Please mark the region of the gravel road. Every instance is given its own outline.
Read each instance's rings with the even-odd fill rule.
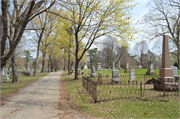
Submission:
[[[61,83],[60,79],[61,75],[61,72],[53,72],[48,75],[30,84],[29,86],[25,87],[17,93],[17,95],[8,99],[9,101],[4,104],[5,105],[0,106],[0,110],[1,118],[4,119],[57,119],[66,118],[70,119],[75,118],[77,119],[82,118],[86,118],[88,117],[81,113],[77,110],[72,108],[71,107],[67,102],[63,100],[63,97],[61,97]]]

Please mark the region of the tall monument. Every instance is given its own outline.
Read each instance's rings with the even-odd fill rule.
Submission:
[[[171,67],[170,68],[170,63],[169,48],[168,41],[168,37],[169,36],[165,35],[163,37],[163,47],[162,52],[163,50],[162,55],[162,62],[160,70],[160,74],[158,78],[159,79],[163,81],[167,81],[168,79],[175,80],[175,78],[173,76],[173,71]]]

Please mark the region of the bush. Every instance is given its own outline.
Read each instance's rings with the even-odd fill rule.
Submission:
[[[81,68],[83,71],[84,66],[82,66]]]
[[[179,66],[178,63],[174,63],[174,67],[175,65],[179,70]]]

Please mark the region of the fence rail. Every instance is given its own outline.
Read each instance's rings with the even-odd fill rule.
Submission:
[[[163,100],[168,100],[171,98],[173,98],[179,100],[179,89],[180,86],[178,82],[170,81],[167,85],[164,81],[163,84],[156,84],[157,87],[163,87],[160,89],[155,89],[154,84],[145,84],[144,80],[143,82],[134,81],[130,82],[126,81],[122,81],[119,83],[114,84],[110,82],[103,80],[104,82],[100,84],[97,83],[99,82],[90,79],[90,77],[84,76],[83,77],[83,86],[91,96],[93,99],[95,103],[105,101],[118,99],[135,98],[141,98]],[[176,87],[178,90],[170,91],[172,90],[167,90],[168,85],[172,85],[172,87]],[[176,86],[173,85],[177,84],[176,85]]]

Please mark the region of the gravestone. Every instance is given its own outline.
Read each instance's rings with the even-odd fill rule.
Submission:
[[[87,62],[85,62],[85,65],[83,69],[84,70],[88,69],[87,64]]]
[[[142,69],[142,67],[143,66],[139,65],[139,69]]]
[[[104,70],[107,71],[107,69]]]
[[[133,69],[132,67],[130,70],[130,77],[129,81],[133,81],[136,80],[135,71],[134,67]]]
[[[171,66],[171,67],[173,70],[173,76],[174,76],[176,81],[180,79],[180,76],[178,74],[178,68],[175,66]]]
[[[2,76],[2,80],[9,80],[9,78],[7,74],[8,70],[8,68],[4,68],[4,75]]]
[[[178,68],[175,66],[171,66],[171,67],[173,70],[173,76],[178,76]]]
[[[150,50],[148,50],[148,61],[149,61],[150,61]],[[148,62],[147,65],[147,69],[151,68],[148,66],[150,65],[149,62]]]
[[[97,67],[97,71],[102,71],[101,64],[102,63],[98,63]]]
[[[98,84],[102,84],[103,83],[102,76],[102,72],[99,72],[98,75]]]
[[[115,68],[115,63],[113,61],[113,70],[117,70]]]
[[[119,83],[120,82],[120,78],[119,71],[117,70],[113,70],[112,73],[112,77],[111,82],[114,83]]]
[[[129,67],[129,63],[127,58],[126,63],[126,67],[124,73],[130,73]]]
[[[2,75],[4,75],[4,66],[3,68]]]
[[[154,69],[152,60],[151,58],[148,64],[149,64],[149,67],[146,73],[146,75],[156,75],[156,73]]]
[[[95,68],[96,67],[92,66],[91,71],[91,77],[95,78],[96,77]]]

